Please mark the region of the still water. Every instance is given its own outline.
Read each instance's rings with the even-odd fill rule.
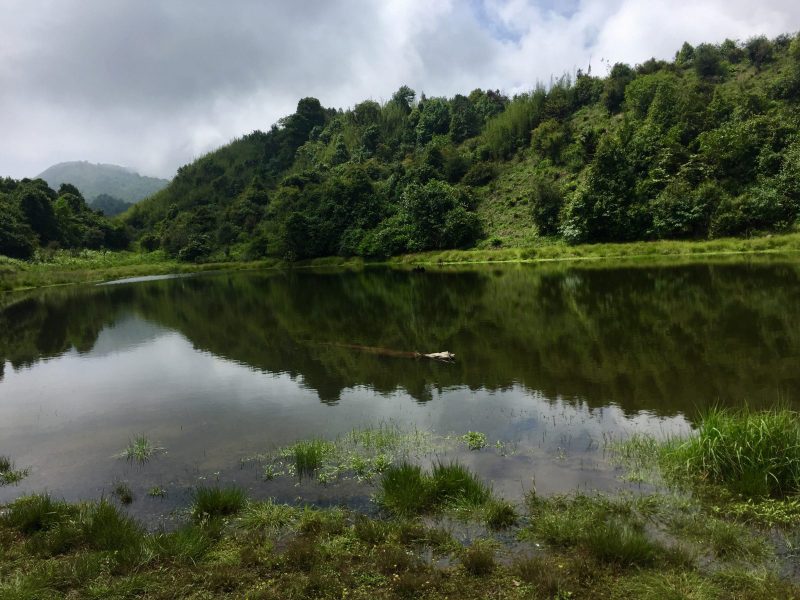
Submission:
[[[530,489],[546,494],[586,489],[612,490],[629,487],[607,453],[607,442],[641,431],[666,436],[688,432],[699,411],[712,404],[766,406],[779,402],[794,405],[800,396],[800,263],[774,261],[658,266],[511,266],[412,272],[402,270],[239,272],[50,290],[0,299],[0,452],[31,472],[19,486],[0,488],[0,504],[26,492],[46,490],[71,500],[108,495],[116,482],[128,481],[137,497],[130,512],[152,522],[186,504],[191,487],[210,481],[236,482],[255,496],[369,507],[374,488],[370,483],[298,481],[288,475],[265,482],[262,470],[246,459],[301,439],[334,438],[358,427],[389,423],[404,430],[418,429],[448,441],[427,460],[461,460],[491,482],[498,494],[517,501]],[[131,464],[116,456],[136,434],[144,434],[166,450],[144,465]],[[453,364],[367,352],[354,346],[421,352],[451,351],[457,356]],[[486,433],[490,446],[475,452],[451,441],[468,430]],[[167,499],[148,498],[145,492],[154,485],[166,489]]]

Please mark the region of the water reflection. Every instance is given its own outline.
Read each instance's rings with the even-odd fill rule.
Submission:
[[[68,353],[113,352],[133,344],[146,344],[164,331],[180,332],[195,348],[266,373],[287,374],[314,392],[323,403],[338,404],[344,391],[362,386],[383,395],[400,390],[425,403],[444,390],[464,385],[471,390],[504,390],[516,385],[548,397],[581,400],[596,408],[614,402],[630,414],[646,409],[661,414],[692,413],[711,402],[764,404],[797,398],[800,380],[800,269],[794,264],[726,265],[703,264],[668,268],[547,268],[527,266],[422,274],[388,270],[335,273],[239,273],[49,292],[8,305],[0,314],[0,364],[8,360],[14,369],[33,367],[39,361]],[[353,350],[353,344],[399,350],[456,352],[456,365],[388,357]]]

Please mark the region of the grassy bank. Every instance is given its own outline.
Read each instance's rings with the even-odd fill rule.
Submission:
[[[470,541],[452,521],[417,518],[413,513],[372,518],[339,508],[321,509],[249,500],[240,488],[197,488],[183,525],[170,532],[147,532],[110,500],[71,505],[44,495],[27,496],[11,504],[0,518],[0,597],[10,599],[37,598],[417,598],[577,598],[787,599],[800,597],[800,588],[778,573],[790,556],[778,556],[770,533],[712,514],[699,505],[670,496],[605,497],[580,495],[547,499],[529,496],[524,520],[498,534],[489,529]]]
[[[510,248],[489,248],[466,250],[450,250],[403,255],[383,261],[366,261],[360,258],[334,257],[291,263],[276,259],[247,262],[227,261],[196,264],[181,262],[169,258],[161,251],[149,253],[93,251],[68,252],[64,251],[39,255],[32,261],[22,261],[0,257],[0,292],[76,283],[88,283],[140,276],[220,270],[303,267],[319,268],[334,267],[360,268],[366,264],[399,266],[497,263],[512,262],[521,263],[619,260],[643,263],[658,261],[675,261],[708,257],[734,257],[742,255],[792,255],[800,252],[800,232],[753,238],[734,238],[705,241],[663,241],[610,244],[568,245],[562,242],[544,241],[536,245]]]
[[[96,251],[84,250],[77,252],[61,251],[46,255],[42,255],[31,261],[24,261],[0,257],[0,292],[79,283],[94,283],[132,277],[179,273],[187,273],[218,270],[233,270],[272,267],[279,261],[194,263],[180,262],[169,258],[161,251],[149,253]]]
[[[749,238],[729,238],[699,241],[660,241],[600,244],[569,245],[558,241],[543,241],[539,244],[512,248],[490,248],[467,250],[447,250],[405,255],[390,259],[389,264],[432,264],[567,261],[616,259],[634,260],[665,259],[751,254],[791,254],[800,252],[800,232],[779,235]]]

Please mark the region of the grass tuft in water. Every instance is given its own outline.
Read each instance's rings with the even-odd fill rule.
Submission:
[[[138,462],[140,465],[146,463],[158,453],[163,451],[164,449],[157,446],[144,434],[140,434],[131,439],[127,447],[118,455],[132,462]]]
[[[430,474],[422,470],[419,466],[405,462],[387,469],[382,477],[379,498],[380,503],[393,512],[402,515],[417,515],[449,505],[476,507],[483,506],[491,497],[491,490],[483,483],[467,468],[457,463],[444,464],[440,463],[435,466]]]
[[[117,498],[123,505],[128,505],[132,503],[134,499],[134,495],[130,487],[127,483],[123,482],[118,482],[113,489],[113,493]]]
[[[725,409],[713,409],[702,417],[697,433],[682,443],[673,443],[666,446],[662,456],[662,464],[669,475],[700,483],[715,483],[746,497],[780,497],[800,492],[800,415],[796,412],[784,409],[755,411],[746,408],[737,410]]]
[[[167,495],[167,490],[160,486],[153,486],[148,490],[147,495],[153,498],[165,498]]]
[[[390,467],[384,472],[380,483],[381,489],[379,497],[380,503],[392,512],[402,515],[416,515],[427,511],[433,506],[431,493],[432,485],[430,477],[422,471],[421,467],[404,462],[398,465]]]
[[[25,478],[28,474],[28,469],[17,470],[14,464],[9,457],[4,456],[0,456],[0,486],[9,485],[15,485]]]
[[[197,487],[192,494],[192,515],[195,521],[202,521],[215,518],[234,515],[245,507],[247,500],[245,491],[239,487],[232,486],[228,487]]]
[[[491,491],[482,481],[465,466],[455,462],[447,464],[439,463],[434,466],[432,473],[432,488],[433,500],[436,505],[442,505],[448,503],[463,503],[474,506],[482,506],[491,496]]]
[[[292,460],[296,474],[300,477],[307,476],[313,476],[316,471],[323,465],[325,458],[332,454],[335,448],[333,443],[319,439],[300,441],[289,447],[284,452],[284,456]]]

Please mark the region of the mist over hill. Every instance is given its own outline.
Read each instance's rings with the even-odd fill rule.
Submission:
[[[95,164],[84,161],[72,161],[53,165],[41,173],[37,177],[45,180],[51,188],[56,189],[63,183],[69,183],[78,188],[91,206],[101,209],[108,217],[120,213],[130,205],[161,190],[169,184],[168,180],[140,175],[133,170],[125,167],[109,164]],[[105,196],[97,207],[95,200],[101,196]],[[119,201],[114,204],[113,199]]]

